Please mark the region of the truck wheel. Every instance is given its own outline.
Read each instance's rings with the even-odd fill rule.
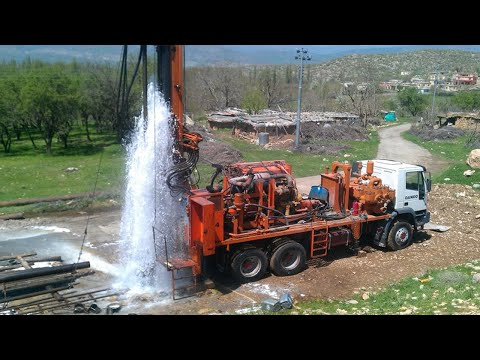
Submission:
[[[239,252],[233,256],[231,263],[231,268],[234,278],[238,281],[243,283],[248,282],[256,281],[260,279],[265,275],[267,268],[267,258],[265,254],[262,250],[254,248],[250,248]]]
[[[304,247],[300,244],[296,242],[292,241],[287,242],[282,244],[275,249],[270,260],[270,268],[273,273],[278,276],[284,276],[297,274],[302,271],[305,265],[306,259],[306,252]]]
[[[413,233],[412,227],[409,223],[401,221],[397,221],[394,225],[390,231],[388,236],[388,240],[387,244],[389,249],[394,250],[399,250],[407,247],[412,241]]]

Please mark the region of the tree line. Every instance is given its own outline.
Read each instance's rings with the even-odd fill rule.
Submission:
[[[50,63],[28,59],[20,63],[14,62],[0,63],[0,143],[4,152],[9,153],[15,140],[28,138],[34,149],[39,148],[38,134],[43,141],[46,153],[52,153],[52,142],[56,137],[64,147],[69,147],[69,136],[75,123],[84,129],[87,140],[91,141],[90,133],[116,133],[118,141],[125,139],[134,126],[134,118],[140,114],[142,93],[141,76],[131,83],[131,92],[125,112],[120,113],[118,82],[119,74],[119,64],[97,63]],[[211,111],[222,110],[229,107],[241,107],[253,115],[264,109],[295,111],[297,106],[299,66],[287,65],[193,67],[185,69],[186,111],[198,118]],[[397,110],[411,116],[429,115],[432,102],[431,95],[418,94],[416,89],[406,89],[396,94],[386,94],[378,86],[379,81],[373,68],[366,69],[360,82],[348,85],[333,80],[325,81],[316,77],[308,63],[304,68],[302,103],[302,111],[348,111],[360,116],[365,126],[383,110]],[[435,112],[443,112],[456,110],[469,111],[480,111],[480,92],[469,91],[447,96],[438,93]],[[128,73],[132,73],[135,66],[135,57],[128,62]],[[154,69],[153,57],[148,64],[150,79]]]
[[[237,107],[245,109],[249,114],[255,114],[264,109],[287,111],[296,111],[298,88],[299,66],[290,64],[289,65],[227,66],[204,66],[187,68],[185,73],[187,97],[186,101],[187,111],[197,116],[206,112],[222,110],[231,107]],[[304,66],[303,78],[302,103],[302,110],[307,111],[332,109],[331,112],[341,107],[336,103],[335,99],[342,89],[338,82],[330,81],[314,81],[310,65]]]
[[[53,141],[56,136],[64,147],[68,146],[70,133],[74,124],[79,124],[84,128],[87,139],[91,141],[90,135],[92,130],[98,133],[113,132],[117,134],[119,141],[126,135],[131,125],[125,127],[124,122],[119,119],[117,82],[118,76],[117,66],[112,64],[84,63],[73,62],[67,63],[50,63],[28,59],[20,63],[12,62],[0,64],[0,143],[6,153],[10,152],[13,140],[21,140],[23,136],[28,137],[34,149],[38,149],[40,145],[35,140],[34,134],[39,134],[44,143],[46,153],[51,154]],[[127,117],[132,120],[138,114],[141,95],[141,87],[138,81],[134,84],[129,104]]]
[[[187,111],[198,117],[207,112],[222,110],[229,107],[237,107],[245,109],[249,114],[255,114],[264,109],[287,111],[296,111],[297,103],[299,69],[297,65],[261,65],[263,66],[211,67],[194,67],[186,69]],[[372,64],[363,64],[361,73],[354,83],[331,80],[325,81],[315,76],[310,65],[305,65],[302,94],[302,111],[319,111],[350,112],[359,116],[364,126],[368,125],[371,119],[381,117],[381,111],[396,111],[405,116],[432,118],[432,94],[420,94],[416,88],[406,88],[396,93],[386,92],[378,86],[382,79]],[[434,110],[436,114],[451,111],[480,111],[480,91],[462,91],[453,94],[437,93]]]

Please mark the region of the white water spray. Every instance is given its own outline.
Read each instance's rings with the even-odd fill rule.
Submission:
[[[136,129],[127,148],[127,158],[126,171],[127,183],[120,230],[121,248],[121,261],[123,268],[118,286],[129,288],[132,294],[139,293],[165,291],[170,291],[170,277],[165,268],[156,258],[156,252],[153,236],[153,226],[159,230],[155,232],[155,236],[157,245],[163,244],[165,235],[170,249],[183,242],[185,223],[186,225],[185,198],[179,195],[173,198],[166,184],[166,171],[173,164],[172,155],[172,148],[173,140],[169,126],[170,112],[163,98],[151,82],[148,88],[148,119],[144,119],[143,112],[137,120]],[[161,250],[157,247],[157,253]]]

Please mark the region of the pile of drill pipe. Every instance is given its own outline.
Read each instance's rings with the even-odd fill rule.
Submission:
[[[87,275],[91,273],[78,273],[75,271],[91,267],[89,262],[81,262],[83,263],[63,265],[55,267],[51,267],[28,269],[20,271],[12,271],[0,274],[0,301],[5,302],[12,301],[16,299],[32,296],[38,293],[44,293],[50,291],[55,291],[58,289],[67,287],[78,277]]]

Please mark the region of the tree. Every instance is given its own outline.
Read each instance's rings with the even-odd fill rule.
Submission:
[[[286,98],[279,78],[277,75],[277,70],[274,66],[273,69],[269,68],[264,69],[261,73],[259,77],[259,87],[264,96],[264,98],[266,101],[266,107],[270,108],[275,105],[284,102]]]
[[[240,102],[240,97],[243,77],[240,69],[238,68],[221,67],[215,69],[216,76],[215,79],[216,87],[221,95],[222,103],[223,108],[238,106]]]
[[[292,71],[292,67],[290,64],[286,66],[285,71],[285,82],[288,84],[292,83],[293,79]]]
[[[363,126],[367,127],[369,120],[368,116],[376,115],[377,111],[376,85],[368,83],[358,84],[359,85],[354,84],[352,85],[344,86],[343,90],[343,94],[349,99],[349,107],[346,103],[347,108],[350,107],[350,110],[361,118]]]
[[[21,114],[22,104],[20,100],[20,91],[22,84],[21,78],[16,68],[16,64],[10,64],[2,68],[2,80],[0,83],[0,143],[2,144],[5,153],[10,152],[13,140],[12,137],[14,133],[19,141],[20,138],[21,128]]]
[[[42,135],[46,145],[46,153],[51,155],[53,137],[58,133],[65,147],[72,122],[75,117],[78,103],[78,94],[73,81],[62,65],[56,64],[57,65],[45,66],[38,68],[34,68],[29,71],[27,80],[22,92],[22,96],[26,105],[26,109],[32,118],[36,118],[41,125]]]
[[[477,92],[467,91],[463,92],[460,92],[455,95],[453,99],[453,103],[461,110],[465,111],[469,111],[471,112],[480,109],[480,93]]]
[[[427,99],[423,95],[419,94],[416,88],[406,88],[398,94],[398,100],[401,106],[413,116],[415,116],[425,110],[427,103]]]
[[[313,86],[314,99],[311,100],[317,105],[313,108],[319,111],[332,111],[336,110],[336,99],[338,95],[341,91],[341,86],[338,82],[330,81],[321,81]],[[309,100],[305,97],[305,103]]]
[[[383,106],[386,111],[396,111],[398,110],[398,106],[397,101],[393,98],[386,98],[383,103]]]
[[[11,105],[11,94],[10,89],[6,86],[5,82],[0,82],[0,142],[4,148],[4,152],[6,153],[10,152],[12,140],[12,113],[10,103]]]
[[[264,94],[259,89],[255,88],[251,88],[251,89],[247,91],[245,95],[242,103],[242,107],[247,110],[248,114],[257,114],[261,110],[266,108],[267,104]]]

